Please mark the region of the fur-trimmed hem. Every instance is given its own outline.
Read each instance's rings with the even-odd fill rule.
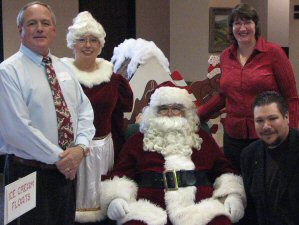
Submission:
[[[75,221],[80,223],[97,222],[102,221],[102,220],[107,217],[104,215],[102,210],[98,210],[94,211],[76,211],[75,217]]]
[[[176,191],[169,191],[165,193],[165,198],[167,210],[170,220],[174,225],[205,225],[212,221],[216,217],[222,215],[229,217],[229,213],[225,209],[223,204],[219,200],[212,198],[205,199],[197,203],[194,202],[194,195],[196,191],[197,191],[195,187],[188,187],[184,188],[180,188]]]
[[[124,218],[118,221],[118,224],[123,224],[129,221],[135,220],[142,221],[147,224],[150,225],[165,225],[167,222],[167,212],[158,206],[146,200],[142,199],[141,199],[135,202],[129,203],[129,211]]]

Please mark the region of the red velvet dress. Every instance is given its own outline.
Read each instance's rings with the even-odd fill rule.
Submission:
[[[91,88],[85,87],[83,85],[83,90],[91,102],[94,112],[94,124],[96,128],[96,132],[95,137],[100,137],[105,136],[111,132],[114,145],[114,151],[115,159],[118,155],[125,140],[124,137],[124,125],[123,120],[124,112],[130,112],[132,108],[133,102],[133,94],[129,85],[128,81],[119,74],[112,74],[110,82],[102,83]]]
[[[101,140],[93,140],[90,144],[90,155],[81,162],[77,175],[76,200],[76,222],[86,223],[87,222],[94,222],[102,220],[105,216],[100,207],[100,198],[101,188],[100,183],[101,179],[101,175],[105,174],[112,168],[114,160],[117,156],[124,142],[123,117],[124,112],[131,111],[133,103],[133,94],[131,89],[127,80],[121,76],[112,72],[113,65],[109,62],[105,60],[97,58],[96,61],[98,69],[92,72],[79,71],[73,64],[74,59],[64,58],[63,60],[75,73],[85,93],[90,101],[94,111],[94,123],[96,130],[95,137]]]
[[[100,64],[99,69],[91,73],[78,70],[72,63],[74,59],[63,59],[74,69],[85,93],[91,102],[94,112],[94,125],[96,129],[95,137],[102,137],[108,135],[111,131],[114,145],[115,160],[120,151],[125,140],[124,138],[123,119],[124,112],[131,112],[133,105],[133,93],[128,81],[120,75],[112,73],[112,64],[109,62],[99,58],[97,59],[97,63]]]

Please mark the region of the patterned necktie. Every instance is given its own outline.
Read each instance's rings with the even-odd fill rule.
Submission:
[[[46,73],[50,87],[52,91],[53,98],[56,111],[58,126],[58,142],[60,146],[62,149],[66,149],[74,139],[73,128],[71,120],[71,116],[64,98],[58,81],[56,75],[54,68],[53,69],[51,58],[47,57],[44,57],[42,61],[43,61],[45,68]]]

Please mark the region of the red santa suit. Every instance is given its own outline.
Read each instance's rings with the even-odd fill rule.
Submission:
[[[222,225],[231,224],[230,217],[223,204],[223,199],[230,194],[239,194],[245,203],[245,194],[241,177],[235,174],[230,164],[221,151],[212,137],[203,130],[198,130],[198,134],[202,141],[201,146],[197,149],[193,148],[191,154],[182,154],[179,152],[174,152],[170,154],[162,154],[156,151],[145,150],[144,146],[144,141],[145,137],[143,133],[137,133],[128,140],[124,146],[119,159],[111,173],[109,173],[109,178],[102,182],[101,207],[105,212],[112,200],[119,198],[123,199],[128,203],[129,211],[124,217],[118,220],[118,224],[138,224],[161,225],[167,224],[182,225]],[[156,172],[161,174],[165,171],[174,171],[194,171],[198,173],[205,171],[210,184],[201,184],[183,187],[180,187],[176,190],[168,190],[163,188],[147,187],[139,187],[139,178],[141,174]],[[143,221],[139,224],[137,221]]]

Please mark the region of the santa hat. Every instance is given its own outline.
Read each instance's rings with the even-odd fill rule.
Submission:
[[[67,46],[72,49],[76,40],[80,38],[81,36],[86,35],[92,35],[98,38],[102,48],[103,46],[104,48],[106,34],[105,31],[100,23],[96,21],[92,15],[87,11],[86,11],[79,13],[73,20],[73,25],[69,26],[68,28],[68,32],[66,37],[67,41]]]
[[[176,104],[180,104],[188,108],[194,107],[194,105],[192,97],[188,92],[186,89],[175,86],[172,82],[168,81],[161,84],[160,84],[151,96],[150,101],[150,106],[152,107],[156,107],[162,105]]]

